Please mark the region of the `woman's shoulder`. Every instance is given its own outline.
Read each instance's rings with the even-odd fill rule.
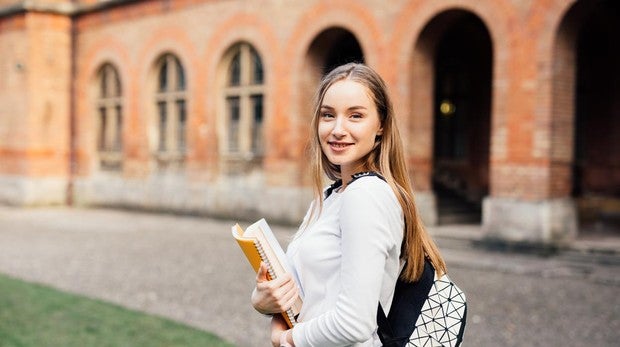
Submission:
[[[335,192],[339,192],[345,196],[349,195],[368,194],[372,194],[381,193],[391,195],[393,194],[392,189],[385,179],[381,174],[374,172],[361,172],[352,175],[352,181],[349,182],[345,189],[341,191],[342,184],[342,180],[338,180],[323,189],[323,196],[325,199],[330,196]]]
[[[385,179],[380,174],[374,173],[367,174],[365,173],[354,175],[353,179],[344,191],[344,194],[349,195],[357,195],[361,194],[366,195],[393,197],[394,193],[392,189]]]
[[[399,219],[400,214],[395,214],[392,212],[401,211],[401,206],[395,193],[386,180],[379,176],[375,175],[365,175],[355,179],[347,185],[346,189],[342,193],[342,211],[353,211],[358,216],[361,210],[378,218],[391,216],[394,218]]]
[[[391,189],[385,178],[381,174],[373,172],[363,172],[352,175],[353,178],[351,182],[349,182],[348,188],[362,189],[362,187],[366,189],[372,188],[379,189]]]

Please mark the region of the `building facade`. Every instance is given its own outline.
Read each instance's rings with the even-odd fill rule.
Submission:
[[[455,206],[473,214],[490,239],[563,245],[600,224],[620,236],[620,50],[616,42],[620,36],[620,8],[616,1],[594,0],[432,0],[298,1],[264,0],[22,1],[0,0],[0,202],[15,205],[69,204],[165,210],[244,219],[263,217],[276,221],[299,223],[311,198],[305,155],[314,89],[324,72],[345,61],[364,62],[382,73],[394,99],[421,214],[427,224],[449,223],[446,211]]]

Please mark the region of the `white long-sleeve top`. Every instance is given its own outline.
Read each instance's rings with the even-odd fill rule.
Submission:
[[[385,312],[389,311],[400,267],[399,260],[404,224],[402,209],[393,191],[386,182],[377,177],[370,176],[360,178],[351,183],[343,192],[334,191],[324,202],[322,211],[306,229],[302,226],[287,250],[287,257],[298,277],[305,296],[301,312],[292,334],[296,347],[313,346],[321,347],[338,346],[381,346],[376,332],[377,326],[376,319],[377,307],[379,300]]]

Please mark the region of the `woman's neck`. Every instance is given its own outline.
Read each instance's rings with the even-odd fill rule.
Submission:
[[[365,165],[359,164],[361,165],[349,166],[341,166],[341,174],[342,184],[339,190],[339,191],[343,191],[353,179],[353,175],[360,172],[368,171],[368,170]]]

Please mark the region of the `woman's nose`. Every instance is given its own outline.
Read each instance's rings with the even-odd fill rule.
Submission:
[[[336,117],[332,131],[332,135],[340,137],[346,135],[346,131],[343,117]]]

